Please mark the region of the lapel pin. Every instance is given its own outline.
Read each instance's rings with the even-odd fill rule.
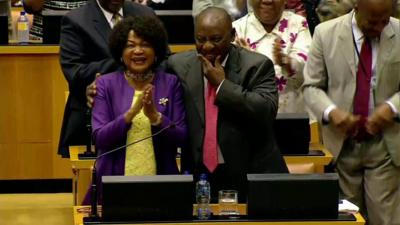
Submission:
[[[166,106],[166,105],[168,102],[168,98],[160,98],[158,104],[161,105]]]

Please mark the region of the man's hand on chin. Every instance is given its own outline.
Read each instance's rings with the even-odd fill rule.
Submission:
[[[219,86],[221,82],[225,79],[225,74],[224,69],[221,64],[221,55],[217,56],[214,62],[214,65],[206,58],[203,55],[199,54],[198,57],[202,64],[204,74],[209,82],[215,87]]]

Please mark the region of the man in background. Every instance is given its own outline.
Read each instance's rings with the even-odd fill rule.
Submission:
[[[390,17],[392,10],[392,0],[357,0],[354,10],[348,14],[321,24],[316,28],[304,72],[303,94],[306,102],[322,124],[322,133],[324,144],[335,156],[335,166],[340,178],[339,183],[345,198],[359,206],[369,225],[396,225],[400,224],[399,212],[395,209],[399,204],[400,164],[400,124],[396,122],[400,108],[400,28],[399,20]]]
[[[64,157],[69,157],[68,147],[72,145],[85,145],[89,136],[86,126],[87,118],[86,114],[87,110],[85,93],[86,87],[94,81],[96,74],[102,74],[114,71],[118,68],[118,64],[114,62],[108,49],[108,37],[113,26],[124,17],[132,15],[155,16],[153,11],[147,7],[130,1],[116,0],[89,0],[85,6],[71,11],[62,19],[60,41],[60,61],[63,73],[69,85],[69,94],[65,109],[59,145],[58,153]]]

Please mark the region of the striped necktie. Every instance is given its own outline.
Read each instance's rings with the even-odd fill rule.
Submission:
[[[112,28],[118,23],[122,20],[122,18],[120,14],[119,13],[115,13],[115,15],[114,13],[111,19],[112,25],[113,25]]]

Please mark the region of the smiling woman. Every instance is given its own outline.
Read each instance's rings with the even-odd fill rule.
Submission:
[[[156,17],[128,17],[116,25],[111,33],[109,45],[110,51],[115,61],[122,66],[123,70],[101,76],[96,80],[97,90],[92,115],[93,138],[99,155],[121,146],[123,146],[152,135],[159,131],[164,130],[154,137],[128,147],[123,151],[114,152],[98,159],[97,165],[97,172],[100,177],[106,175],[134,175],[178,174],[178,168],[175,159],[178,147],[182,147],[186,140],[187,135],[182,93],[182,88],[176,76],[157,69],[158,65],[166,57],[167,43],[167,37],[165,29]],[[101,203],[101,186],[99,186],[99,200]],[[83,203],[89,203],[88,194]]]

